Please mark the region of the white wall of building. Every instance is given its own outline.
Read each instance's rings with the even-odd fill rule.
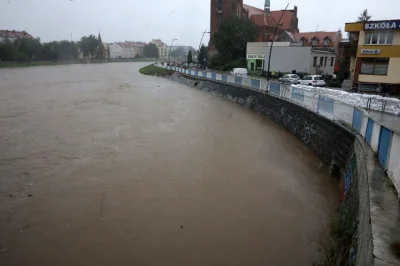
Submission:
[[[377,123],[374,123],[372,134],[371,141],[371,147],[374,152],[376,152],[378,151],[379,139],[381,127],[382,126]]]
[[[110,57],[111,59],[122,58],[123,54],[123,50],[122,46],[119,45],[115,43],[111,44],[110,45]]]

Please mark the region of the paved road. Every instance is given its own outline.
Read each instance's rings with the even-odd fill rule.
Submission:
[[[264,118],[242,107],[197,90],[167,80],[139,75],[138,70],[144,63],[116,63],[106,64],[0,69],[0,265],[58,266],[119,265],[162,266],[249,265],[311,265],[310,260],[320,257],[316,244],[310,240],[318,237],[319,231],[336,214],[338,183],[327,176],[326,171],[318,169],[319,161],[305,145],[284,129]]]

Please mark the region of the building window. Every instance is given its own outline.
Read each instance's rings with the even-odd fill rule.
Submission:
[[[331,61],[330,66],[334,66],[334,62],[335,58],[333,57],[331,57]]]
[[[361,69],[360,74],[375,75],[387,75],[389,60],[388,58],[363,58],[361,64]]]
[[[313,66],[314,68],[317,64],[317,57],[314,57],[313,60]]]
[[[329,39],[325,39],[324,41],[324,45],[327,46],[329,45]]]
[[[393,38],[393,31],[373,31],[371,32],[367,32],[365,38],[365,44],[369,45],[384,44],[392,44]]]
[[[325,66],[326,68],[327,64],[328,57],[325,57],[324,67]]]
[[[303,39],[302,41],[302,45],[305,46],[306,46],[307,42],[307,40]]]
[[[313,39],[312,41],[312,45],[315,46],[317,46],[318,42],[318,40],[317,39]]]
[[[323,67],[324,57],[320,57],[320,65],[322,68],[322,65]]]
[[[222,4],[222,0],[218,0],[217,5],[217,11],[218,13],[222,13],[223,8]]]

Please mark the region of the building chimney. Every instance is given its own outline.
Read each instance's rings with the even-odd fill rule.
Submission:
[[[270,11],[270,0],[265,0],[264,9],[264,11],[269,13]]]
[[[294,6],[294,11],[297,16],[297,8],[298,10],[297,6]]]

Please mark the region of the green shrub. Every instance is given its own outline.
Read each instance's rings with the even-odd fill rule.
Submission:
[[[221,70],[226,71],[231,70],[235,68],[247,68],[247,63],[246,59],[240,58],[242,59],[237,59],[233,61],[227,63],[223,65],[223,69]]]
[[[331,80],[331,81],[327,83],[328,87],[333,87],[340,88],[342,84],[341,83],[339,80],[335,79],[336,80]]]

